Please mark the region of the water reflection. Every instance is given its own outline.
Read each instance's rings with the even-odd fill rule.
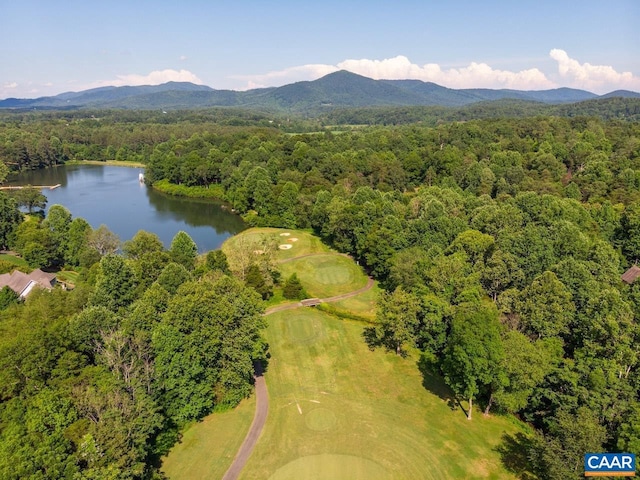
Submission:
[[[241,218],[224,209],[221,202],[168,196],[140,184],[138,179],[139,169],[126,167],[93,165],[73,165],[28,172],[10,180],[9,183],[17,185],[62,185],[54,190],[42,190],[48,199],[48,205],[61,204],[68,208],[74,217],[83,217],[95,228],[104,223],[123,240],[129,239],[139,230],[146,230],[157,234],[168,248],[175,233],[181,230],[186,231],[197,242],[200,252],[218,248],[224,240],[246,228]]]

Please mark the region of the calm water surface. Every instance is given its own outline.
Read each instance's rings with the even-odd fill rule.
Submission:
[[[219,248],[224,240],[246,228],[241,218],[222,208],[223,203],[207,200],[188,199],[165,195],[139,183],[138,176],[142,170],[128,167],[93,165],[73,165],[24,173],[8,182],[15,185],[62,185],[54,190],[43,189],[48,200],[47,209],[56,203],[65,206],[75,217],[83,217],[94,229],[104,224],[124,241],[133,237],[138,230],[145,230],[157,234],[168,249],[174,235],[181,230],[187,232],[197,244],[200,252]]]

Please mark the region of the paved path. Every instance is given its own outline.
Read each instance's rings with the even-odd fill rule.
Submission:
[[[367,284],[363,287],[357,290],[343,294],[331,297],[320,299],[320,301],[324,303],[340,301],[357,295],[365,292],[371,289],[374,285],[374,280],[370,277],[368,277]]]
[[[254,447],[257,442],[266,421],[268,410],[268,396],[267,389],[262,370],[262,366],[258,363],[254,364],[255,372],[256,411],[250,428],[232,464],[223,477],[223,480],[236,480],[239,476],[253,450]]]
[[[347,254],[336,252],[319,252],[315,253],[310,253],[278,261],[277,263],[280,264],[286,263],[297,260],[313,256],[319,256],[338,255],[353,259],[353,257]]]
[[[363,287],[354,291],[342,294],[336,296],[319,299],[319,303],[327,303],[339,301],[352,297],[365,292],[369,290],[373,287],[374,283],[373,279],[369,277],[366,285]],[[300,302],[297,302],[274,306],[267,309],[264,314],[265,316],[274,313],[286,310],[298,308],[304,305]]]
[[[243,442],[231,465],[223,477],[223,480],[236,480],[239,476],[254,448],[265,424],[268,411],[268,407],[269,403],[267,389],[263,374],[261,365],[257,363],[254,366],[255,370],[256,412],[248,433]],[[321,303],[340,301],[355,296],[372,288],[374,284],[374,280],[369,277],[366,285],[358,290],[331,297],[320,299]],[[301,302],[297,302],[271,307],[264,312],[265,316],[277,312],[297,308],[303,306]],[[288,261],[317,254],[311,254],[284,260]]]

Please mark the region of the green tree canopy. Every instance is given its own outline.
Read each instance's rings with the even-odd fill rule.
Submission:
[[[206,265],[208,269],[215,270],[219,270],[226,274],[230,273],[230,270],[226,254],[221,250],[214,250],[207,252],[205,260]]]
[[[186,232],[180,231],[173,238],[169,251],[170,256],[173,261],[184,266],[188,270],[193,270],[198,251],[196,243],[192,239]]]
[[[483,391],[488,391],[492,393],[502,387],[506,381],[502,361],[504,357],[504,349],[501,338],[497,311],[493,305],[477,305],[461,305],[457,310],[452,320],[449,338],[442,363],[442,368],[446,382],[454,391],[458,395],[469,400],[468,419],[472,418],[473,398]]]
[[[183,265],[173,262],[171,262],[166,265],[158,276],[156,282],[158,284],[171,294],[174,294],[182,284],[191,279],[191,274]]]
[[[308,297],[296,273],[293,273],[285,282],[283,289],[283,294],[284,298],[289,299],[295,299],[300,300]]]
[[[22,215],[18,208],[18,204],[15,199],[0,191],[0,247],[3,249],[7,249],[12,235],[16,228],[22,221]]]
[[[575,310],[571,293],[558,279],[554,273],[547,271],[535,278],[531,285],[523,290],[521,298],[517,308],[525,331],[534,338],[548,338],[567,333],[569,325],[573,318]]]
[[[35,208],[42,210],[46,207],[47,200],[46,196],[42,193],[40,189],[31,186],[27,186],[13,191],[12,195],[18,204],[19,206],[26,207],[31,214]]]
[[[376,329],[376,333],[379,341],[388,348],[394,351],[399,355],[403,353],[403,346],[407,343],[415,343],[419,324],[418,315],[420,304],[416,296],[398,287],[391,294],[384,292],[380,295],[376,317],[377,324]]]
[[[252,361],[260,357],[262,346],[260,331],[263,326],[261,301],[256,293],[242,285],[239,281],[223,275],[217,280],[203,279],[199,281],[186,283],[180,287],[178,294],[171,299],[159,325],[154,329],[153,345],[156,361],[156,371],[161,387],[161,402],[178,425],[199,418],[210,411],[216,403],[234,405],[250,393],[253,370]]]
[[[90,304],[105,307],[114,312],[129,305],[135,300],[136,290],[135,291],[136,283],[134,273],[126,262],[123,257],[113,254],[108,254],[101,258],[95,289],[90,299]]]
[[[160,252],[164,250],[164,247],[160,239],[156,234],[140,230],[134,236],[131,240],[128,240],[123,243],[123,251],[126,257],[132,259],[139,259],[146,253]]]

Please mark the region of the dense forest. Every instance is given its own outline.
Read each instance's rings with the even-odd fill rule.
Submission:
[[[249,118],[196,121],[149,114],[149,122],[120,120],[113,114],[94,119],[65,119],[55,115],[4,123],[0,128],[0,156],[10,169],[38,168],[80,158],[144,161],[147,181],[160,190],[223,198],[252,225],[312,229],[329,244],[357,259],[386,289],[378,304],[377,323],[366,331],[366,342],[402,355],[408,349],[420,349],[423,367],[438,372],[461,400],[481,406],[485,413],[512,414],[531,425],[536,434],[517,440],[532,470],[542,478],[582,477],[582,454],[606,450],[640,453],[640,401],[639,352],[640,284],[623,284],[620,275],[640,257],[640,123],[583,116],[571,118],[544,116],[448,122],[429,127],[415,124],[310,133],[317,123],[301,124],[308,133],[290,133],[291,126],[259,115]],[[78,265],[86,278],[79,289],[38,296],[19,306],[9,301],[0,325],[3,335],[0,357],[1,473],[9,478],[71,476],[82,469],[84,478],[141,477],[152,471],[147,465],[174,440],[179,427],[220,405],[232,405],[250,389],[251,362],[265,355],[259,334],[261,302],[244,276],[233,278],[217,254],[197,263],[188,238],[177,238],[168,252],[143,233],[116,255],[94,239],[109,234],[88,229],[61,208],[52,208],[45,219],[21,220],[15,199],[1,195],[4,243],[31,259],[32,266]],[[47,256],[29,255],[39,245],[48,245]]]
[[[35,290],[24,303],[6,286],[0,293],[0,477],[4,479],[46,478],[121,479],[154,477],[158,459],[177,441],[181,428],[217,409],[231,408],[252,392],[254,362],[265,360],[265,344],[261,337],[263,304],[256,291],[230,275],[225,259],[218,251],[198,260],[196,245],[185,232],[178,233],[167,251],[156,235],[141,231],[121,246],[118,238],[104,226],[94,230],[81,218],[73,218],[63,206],[52,206],[44,220],[34,216],[22,221],[15,201],[1,192],[3,224],[13,226],[9,242],[35,267],[61,262],[82,272],[74,289]],[[47,251],[37,257],[29,252],[38,248]],[[0,262],[3,272],[14,267],[6,262]]]
[[[414,125],[434,127],[446,123],[476,120],[550,116],[569,118],[589,116],[601,120],[640,121],[640,99],[613,97],[562,105],[551,105],[535,102],[505,100],[479,103],[460,108],[434,107],[393,107],[335,108],[309,118],[270,112],[258,112],[240,109],[223,108],[183,111],[78,110],[66,111],[46,111],[42,112],[0,111],[0,159],[15,170],[41,168],[74,160],[120,160],[146,162],[154,148],[159,144],[170,140],[185,140],[196,134],[215,132],[220,136],[235,132],[241,135],[254,131],[268,131],[274,134],[326,131],[342,131],[372,125]]]

